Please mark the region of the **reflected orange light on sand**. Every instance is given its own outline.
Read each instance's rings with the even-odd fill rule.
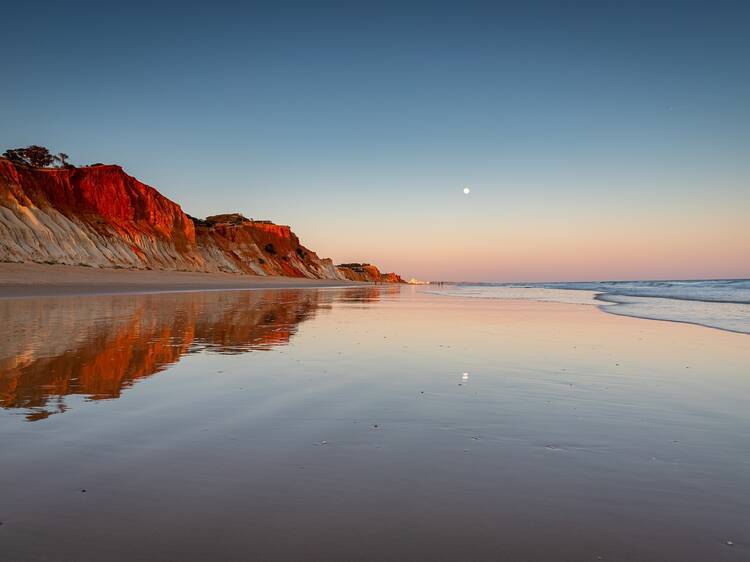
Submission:
[[[472,299],[435,296],[414,287],[372,287],[325,291],[275,290],[79,298],[21,299],[0,301],[0,322],[9,327],[0,341],[0,407],[27,410],[30,421],[66,410],[65,395],[82,395],[91,400],[117,398],[137,381],[164,370],[188,354],[205,351],[223,354],[239,354],[287,345],[303,322],[314,322],[314,340],[302,339],[301,345],[310,346],[309,357],[322,361],[343,356],[351,349],[365,355],[365,360],[379,361],[387,368],[402,369],[382,358],[391,345],[405,356],[404,361],[426,365],[439,360],[468,365],[502,356],[507,369],[550,371],[550,365],[575,365],[583,369],[611,368],[620,361],[651,375],[674,364],[675,355],[687,366],[706,372],[716,372],[715,357],[722,357],[722,367],[739,370],[750,361],[750,346],[747,336],[694,326],[616,316],[602,312],[595,306],[543,302]],[[346,316],[318,314],[336,307],[347,307]],[[460,373],[459,382],[471,381],[470,369]],[[362,326],[371,326],[370,336],[362,338]]]
[[[377,298],[381,291],[372,287],[337,292],[315,291],[256,291],[78,298],[0,300],[0,323],[9,328],[0,341],[0,407],[29,409],[28,420],[42,419],[53,413],[66,411],[64,395],[79,394],[93,400],[118,398],[123,390],[139,380],[164,370],[187,354],[202,351],[230,354],[267,350],[288,344],[299,324],[313,318],[318,311],[331,306],[335,299],[362,300]]]

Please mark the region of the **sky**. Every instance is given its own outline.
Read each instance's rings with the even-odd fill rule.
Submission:
[[[3,8],[3,78],[0,90],[0,149],[39,144],[70,154],[72,163],[116,163],[199,217],[231,211],[292,226],[306,246],[337,262],[366,261],[408,277],[437,280],[526,281],[750,277],[750,2],[324,2],[120,2],[14,3]]]

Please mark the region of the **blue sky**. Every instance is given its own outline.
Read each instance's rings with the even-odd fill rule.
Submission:
[[[750,39],[748,2],[623,2],[243,3],[70,3],[64,4],[4,7],[4,85],[0,88],[1,148],[40,144],[70,154],[74,163],[115,162],[198,216],[234,211],[291,225],[309,247],[338,261],[369,260],[410,276],[457,279],[512,280],[750,276],[750,231],[744,223],[750,211]]]

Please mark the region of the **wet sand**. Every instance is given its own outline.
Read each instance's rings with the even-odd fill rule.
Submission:
[[[277,277],[266,277],[224,273],[211,273],[114,269],[103,269],[78,266],[19,263],[0,263],[0,298],[17,297],[41,297],[71,295],[98,295],[111,294],[181,292],[187,291],[279,288],[340,287],[362,285],[362,283],[348,281]]]
[[[750,560],[750,412],[750,336],[697,326],[611,315],[589,305],[454,298],[427,294],[411,287],[368,287],[319,291],[284,290],[0,300],[0,414],[0,545],[3,559],[94,561],[302,560],[723,561]]]

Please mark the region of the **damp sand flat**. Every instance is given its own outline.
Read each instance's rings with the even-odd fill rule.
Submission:
[[[750,559],[750,337],[697,326],[609,315],[592,306],[539,302],[465,299],[431,295],[409,287],[368,287],[325,291],[291,290],[0,300],[0,444],[0,544],[3,560],[30,560],[499,560],[738,561]]]

